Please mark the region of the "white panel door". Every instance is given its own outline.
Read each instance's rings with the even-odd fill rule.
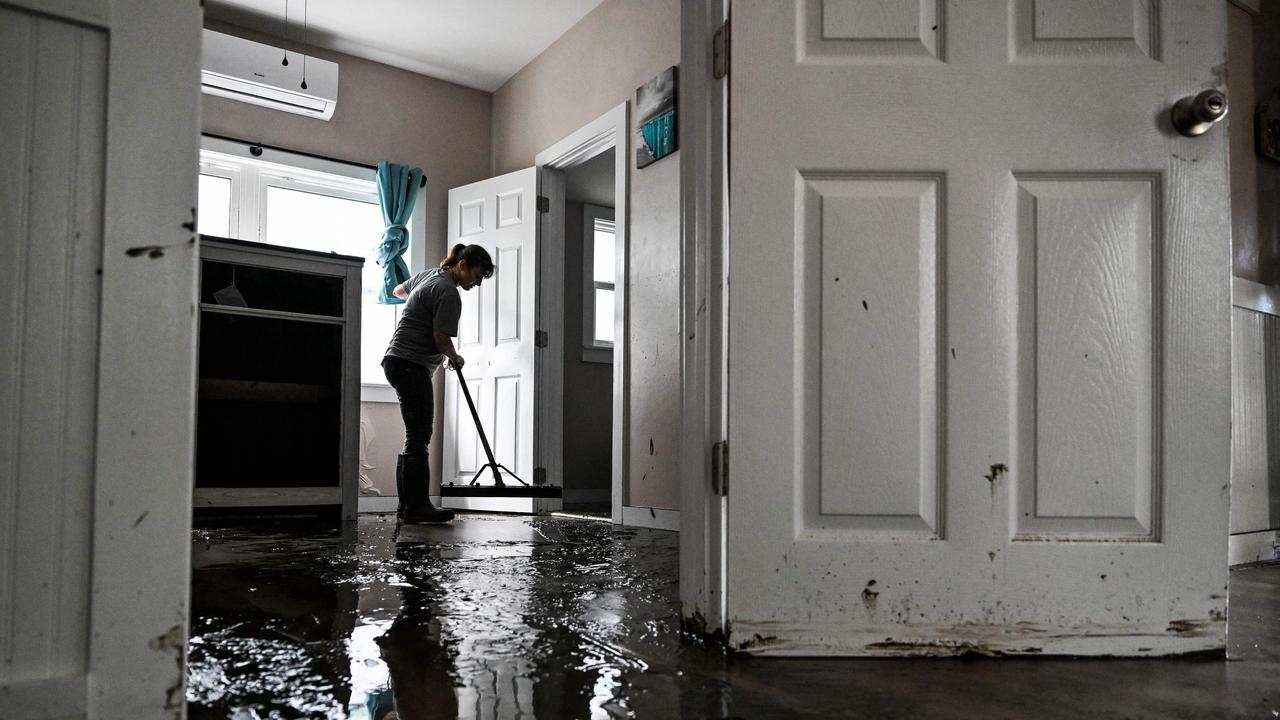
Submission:
[[[750,652],[780,654],[915,655],[967,652],[1155,655],[1225,647],[1229,443],[1230,267],[1224,126],[1194,139],[1174,134],[1166,118],[1173,101],[1221,83],[1226,3],[970,0],[741,0],[733,3],[730,140],[729,443],[731,453],[726,610],[732,643]]]
[[[531,484],[534,464],[535,341],[538,219],[537,208],[537,168],[529,168],[449,190],[448,243],[480,244],[488,250],[496,266],[496,273],[477,288],[461,292],[463,307],[455,348],[466,361],[463,373],[496,460]],[[436,425],[443,430],[442,484],[468,484],[487,460],[454,371],[446,371],[444,422]],[[493,476],[487,470],[479,477],[479,485],[493,485]],[[520,484],[504,474],[505,484]]]

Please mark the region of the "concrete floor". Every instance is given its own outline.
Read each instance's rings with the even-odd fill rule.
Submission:
[[[490,718],[1037,718],[1280,718],[1280,566],[1238,569],[1231,574],[1229,658],[1110,660],[980,658],[843,660],[767,659],[728,655],[678,634],[678,535],[672,532],[614,527],[604,522],[552,517],[530,518],[471,514],[442,527],[416,531],[421,545],[394,544],[392,516],[362,516],[353,537],[343,538],[300,524],[205,528],[195,532],[188,702],[191,718],[396,718]]]

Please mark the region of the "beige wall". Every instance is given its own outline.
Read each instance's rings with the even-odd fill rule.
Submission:
[[[352,56],[288,42],[210,20],[208,28],[305,53],[339,63],[339,91],[336,111],[329,122],[202,94],[203,131],[371,165],[383,159],[422,168],[427,175],[428,256],[444,255],[447,189],[479,180],[488,176],[492,103],[490,94]]]
[[[679,307],[679,153],[638,171],[634,167],[634,137],[627,138],[630,181],[628,244],[629,400],[626,416],[629,465],[625,471],[630,491],[624,501],[627,505],[676,509],[679,501],[678,464],[680,409],[679,313],[672,310]],[[622,102],[634,103],[635,89],[670,66],[680,64],[680,4],[678,0],[606,0],[496,92],[493,101],[493,168],[495,175],[532,165],[536,154]]]
[[[641,170],[632,170],[628,301],[630,347],[627,366],[629,387],[627,495],[624,503],[631,506],[679,509],[679,465],[682,400],[681,383],[680,302],[680,160],[678,152]]]
[[[607,500],[611,489],[611,441],[613,364],[583,361],[583,320],[584,246],[585,240],[582,202],[566,202],[565,231],[565,275],[563,288],[565,328],[564,383],[567,392],[583,401],[565,403],[563,423],[563,485],[567,502],[575,499],[582,502],[583,493],[574,491],[594,491]]]
[[[286,41],[208,19],[208,28],[334,61],[339,64],[338,106],[330,122],[294,115],[208,95],[202,95],[202,131],[365,164],[386,160],[423,168],[427,178],[427,249],[425,261],[432,264],[445,253],[447,189],[487,178],[491,160],[490,141],[493,95],[367,60]],[[380,489],[394,488],[395,453],[400,447],[390,439],[403,432],[396,404],[366,410],[378,441],[367,462],[374,467],[367,471]],[[438,431],[432,445],[433,493],[438,491],[440,444]],[[437,387],[437,417],[441,416],[441,393]]]
[[[496,175],[532,165],[536,154],[625,100],[634,103],[635,89],[668,67],[680,63],[680,0],[606,0],[496,91],[493,98],[493,168]],[[632,180],[638,177],[632,164]]]
[[[366,402],[361,404],[361,462],[360,475],[372,481],[376,493],[364,493],[391,497],[397,494],[394,473],[397,455],[402,449],[404,437],[404,428],[397,403],[377,402]],[[440,473],[434,473],[432,477],[439,478]]]

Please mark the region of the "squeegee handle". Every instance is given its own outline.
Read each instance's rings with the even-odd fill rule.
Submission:
[[[487,457],[488,462],[493,468],[495,476],[497,476],[496,463],[494,456],[486,436],[484,432],[461,368],[455,367],[459,383],[465,398]],[[500,477],[498,481],[501,485]]]

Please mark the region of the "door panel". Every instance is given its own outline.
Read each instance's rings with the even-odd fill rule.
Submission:
[[[822,402],[809,404],[801,436],[816,441],[817,470],[804,474],[807,525],[829,529],[932,536],[939,532],[940,465],[938,455],[943,430],[937,402],[940,354],[937,298],[940,177],[802,173],[798,177],[803,227],[797,229],[797,285],[804,301],[797,305],[796,327],[803,328],[806,356],[817,361],[805,379],[806,395],[822,395]],[[802,270],[822,263],[830,283]],[[842,480],[856,469],[862,480],[854,485]]]
[[[449,193],[449,243],[481,244],[488,250],[496,265],[495,275],[470,291],[462,291],[463,306],[457,342],[458,352],[467,360],[464,371],[472,398],[497,462],[508,467],[527,482],[533,477],[534,413],[535,261],[537,254],[537,169],[530,168],[453,189]],[[458,388],[454,371],[445,372],[445,415],[451,422],[444,429],[443,484],[469,484],[478,469],[487,462],[465,400]],[[478,479],[481,485],[493,485],[492,475],[486,471]],[[505,477],[507,484],[519,484]]]
[[[532,310],[521,306],[520,285],[521,247],[505,247],[498,250],[498,254],[494,259],[498,266],[507,270],[500,278],[495,278],[497,286],[497,315],[496,342],[501,343],[520,342],[520,318]]]
[[[1153,316],[1160,303],[1158,217],[1153,217],[1159,193],[1159,176],[1117,173],[1085,178],[1069,175],[1014,175],[1018,188],[1019,346],[1035,350],[1020,358],[1019,441],[1020,472],[1016,489],[1015,539],[1055,538],[1157,540],[1159,457],[1160,420],[1158,355],[1163,333]]]
[[[108,32],[0,6],[0,54],[9,70],[0,77],[0,93],[11,100],[0,113],[0,125],[15,131],[0,134],[0,154],[9,159],[0,178],[0,288],[0,379],[0,549],[0,697],[0,717],[54,717],[54,713],[83,714],[86,709],[92,534],[89,522],[93,501],[96,382],[103,232],[101,199],[104,175]]]
[[[730,138],[729,437],[733,455],[728,517],[726,617],[732,643],[757,653],[887,655],[981,652],[1151,655],[1223,648],[1225,639],[1230,326],[1225,127],[1193,139],[1175,135],[1165,119],[1174,100],[1215,85],[1224,48],[1225,4],[902,0],[881,2],[741,0],[733,4]]]

